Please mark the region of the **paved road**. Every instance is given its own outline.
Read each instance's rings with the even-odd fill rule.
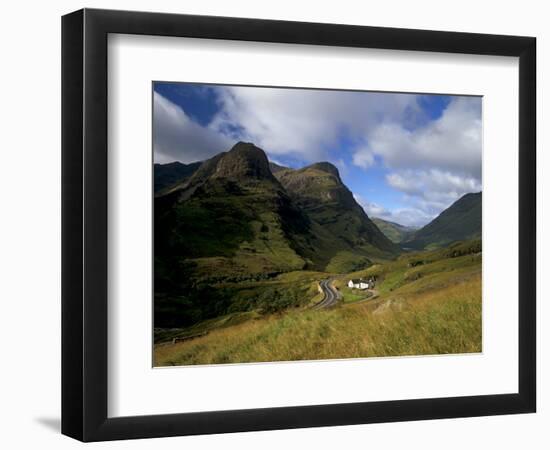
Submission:
[[[329,279],[320,281],[320,285],[322,292],[323,290],[324,298],[312,308],[316,309],[320,309],[327,308],[333,306],[340,300],[341,296],[340,292],[333,287],[331,283],[332,283],[333,279]]]

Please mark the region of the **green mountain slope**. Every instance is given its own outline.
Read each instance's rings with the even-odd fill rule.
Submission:
[[[224,288],[222,283],[233,283],[232,286],[268,280],[279,273],[300,270],[310,263],[295,250],[294,235],[307,235],[309,222],[306,216],[296,208],[280,184],[272,175],[264,152],[251,145],[239,143],[230,150],[205,161],[191,177],[155,198],[154,227],[154,256],[155,327],[184,326],[237,311],[246,311],[258,301],[256,290],[243,288],[237,293],[234,287]]]
[[[337,168],[328,162],[322,162],[297,170],[288,169],[276,171],[275,175],[301,210],[305,212],[314,224],[320,229],[319,235],[325,234],[325,242],[318,248],[314,249],[317,253],[325,256],[327,264],[326,270],[341,272],[353,270],[356,265],[364,264],[365,258],[374,259],[380,258],[386,259],[398,252],[398,248],[380,231],[354,199],[353,195],[341,180]],[[323,249],[329,249],[333,252],[328,254]],[[335,253],[333,247],[337,247]]]
[[[372,220],[382,232],[387,237],[394,243],[399,243],[408,239],[417,229],[417,228],[402,225],[391,221],[387,221],[383,219],[379,218],[372,218]]]
[[[190,179],[173,188],[166,194],[155,199],[155,255],[159,257],[175,257],[193,261],[202,277],[245,276],[256,273],[279,272],[300,269],[308,262],[295,251],[294,235],[308,233],[308,218],[293,205],[289,197],[269,169],[268,162],[264,152],[250,144],[239,143],[229,152],[220,154],[204,162]]]
[[[248,312],[252,306],[268,302],[270,309],[284,307],[286,302],[299,303],[308,299],[304,292],[312,288],[311,271],[344,272],[363,269],[378,260],[393,258],[398,250],[374,225],[355,201],[351,193],[342,183],[335,167],[323,162],[299,171],[282,168],[274,176],[265,153],[254,145],[240,142],[229,151],[221,153],[202,163],[192,176],[160,192],[154,201],[155,309],[155,327],[183,326],[234,312]],[[285,273],[296,274],[296,281],[280,282],[278,277]],[[267,283],[261,290],[257,285]]]
[[[154,164],[154,192],[156,193],[177,183],[180,183],[191,176],[200,166],[202,162],[197,162],[189,164],[183,164],[179,162],[173,162],[166,164]]]
[[[341,272],[360,268],[370,264],[372,259],[385,259],[393,257],[399,250],[378,229],[370,220],[341,181],[337,169],[329,163],[319,163],[297,171],[280,167],[275,176],[264,152],[252,144],[238,143],[228,152],[221,153],[203,163],[190,178],[170,188],[155,200],[155,253],[192,259],[205,269],[198,272],[245,276],[255,273],[280,272],[305,268]]]
[[[479,238],[481,237],[482,203],[482,192],[466,194],[454,203],[431,222],[413,234],[409,241],[402,243],[404,247],[408,247],[416,249],[428,249],[441,247],[455,241]]]

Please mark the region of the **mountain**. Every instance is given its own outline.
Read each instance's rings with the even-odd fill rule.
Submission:
[[[380,218],[372,218],[372,220],[382,232],[387,237],[394,243],[399,243],[408,239],[418,228],[403,225],[390,221],[385,220]]]
[[[362,208],[355,200],[350,190],[343,184],[337,168],[329,162],[320,162],[298,170],[288,169],[278,170],[274,174],[296,204],[321,230],[319,234],[324,234],[326,242],[316,251],[320,257],[326,249],[333,252],[329,255],[324,254],[327,261],[326,271],[346,271],[353,268],[354,264],[363,257],[376,258],[387,258],[398,252],[398,248],[383,234],[369,218]]]
[[[399,250],[378,229],[370,220],[342,182],[336,168],[328,163],[319,163],[297,171],[282,167],[273,174],[272,167],[263,151],[252,144],[240,142],[229,151],[221,153],[202,163],[192,176],[175,185],[155,199],[155,257],[159,259],[160,270],[173,270],[174,261],[192,263],[194,276],[202,278],[250,277],[295,270],[308,269],[342,271],[364,267],[370,264],[372,259],[393,257]]]
[[[285,167],[270,161],[269,164],[270,169],[273,174],[274,174],[277,172],[284,170],[289,170],[289,168],[287,167]]]
[[[415,232],[407,242],[402,243],[403,247],[408,247],[416,249],[422,249],[426,248],[430,249],[444,246],[455,241],[479,238],[481,237],[482,205],[482,192],[477,193],[470,193],[465,195],[459,199],[432,221],[422,228]]]
[[[154,164],[154,192],[157,193],[160,191],[186,179],[191,176],[200,166],[202,162],[197,162],[189,164],[183,164],[179,162],[173,162],[166,164]]]
[[[309,220],[292,202],[284,189],[270,171],[268,161],[264,152],[251,144],[238,143],[230,151],[221,153],[202,163],[198,170],[188,179],[170,189],[167,193],[155,198],[155,257],[159,259],[159,267],[171,271],[176,260],[178,265],[184,260],[193,266],[194,276],[203,279],[209,278],[246,277],[301,269],[311,263],[296,251],[298,245],[294,236],[308,236]]]
[[[354,200],[350,191],[343,185],[337,169],[329,163],[319,163],[297,171],[280,166],[273,168],[263,151],[252,144],[239,142],[231,149],[206,160],[188,177],[158,192],[154,200],[154,326],[169,328],[185,326],[237,311],[247,311],[255,305],[266,304],[272,309],[302,303],[305,291],[317,292],[314,283],[295,282],[309,272],[289,274],[285,285],[277,276],[282,273],[311,270],[345,273],[366,268],[375,261],[394,258],[399,249],[383,235]],[[259,290],[257,286],[262,283],[268,287]]]

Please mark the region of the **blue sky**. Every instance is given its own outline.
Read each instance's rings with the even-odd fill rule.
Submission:
[[[368,214],[407,225],[420,226],[428,222],[464,194],[481,191],[481,98],[458,96],[253,87],[227,86],[155,82],[153,97],[153,140],[155,161],[161,163],[176,161],[187,163],[203,160],[228,149],[239,140],[253,142],[266,152],[270,160],[287,167],[300,168],[319,161],[330,161],[339,168],[342,179]]]

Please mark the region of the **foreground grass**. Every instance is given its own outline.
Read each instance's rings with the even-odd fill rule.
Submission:
[[[269,280],[257,281],[247,281],[236,283],[218,283],[218,289],[230,289],[236,305],[241,304],[243,309],[248,305],[257,303],[256,299],[267,292],[271,297],[274,292],[280,292],[283,299],[292,296],[304,300],[302,304],[296,303],[293,307],[307,307],[315,305],[323,299],[323,294],[319,287],[318,281],[326,278],[331,274],[309,271],[297,271],[281,274]],[[201,321],[191,326],[183,328],[155,328],[154,333],[155,344],[170,342],[175,338],[182,338],[210,332],[215,329],[231,327],[261,317],[261,310],[257,309],[232,311],[220,316]],[[272,296],[269,301],[273,303]]]
[[[155,365],[159,366],[329,359],[354,358],[361,357],[468,353],[481,351],[481,272],[465,274],[450,285],[418,293],[397,289],[390,294],[374,301],[348,305],[328,310],[296,310],[283,314],[264,317],[226,328],[212,330],[208,335],[181,343],[155,346]]]

